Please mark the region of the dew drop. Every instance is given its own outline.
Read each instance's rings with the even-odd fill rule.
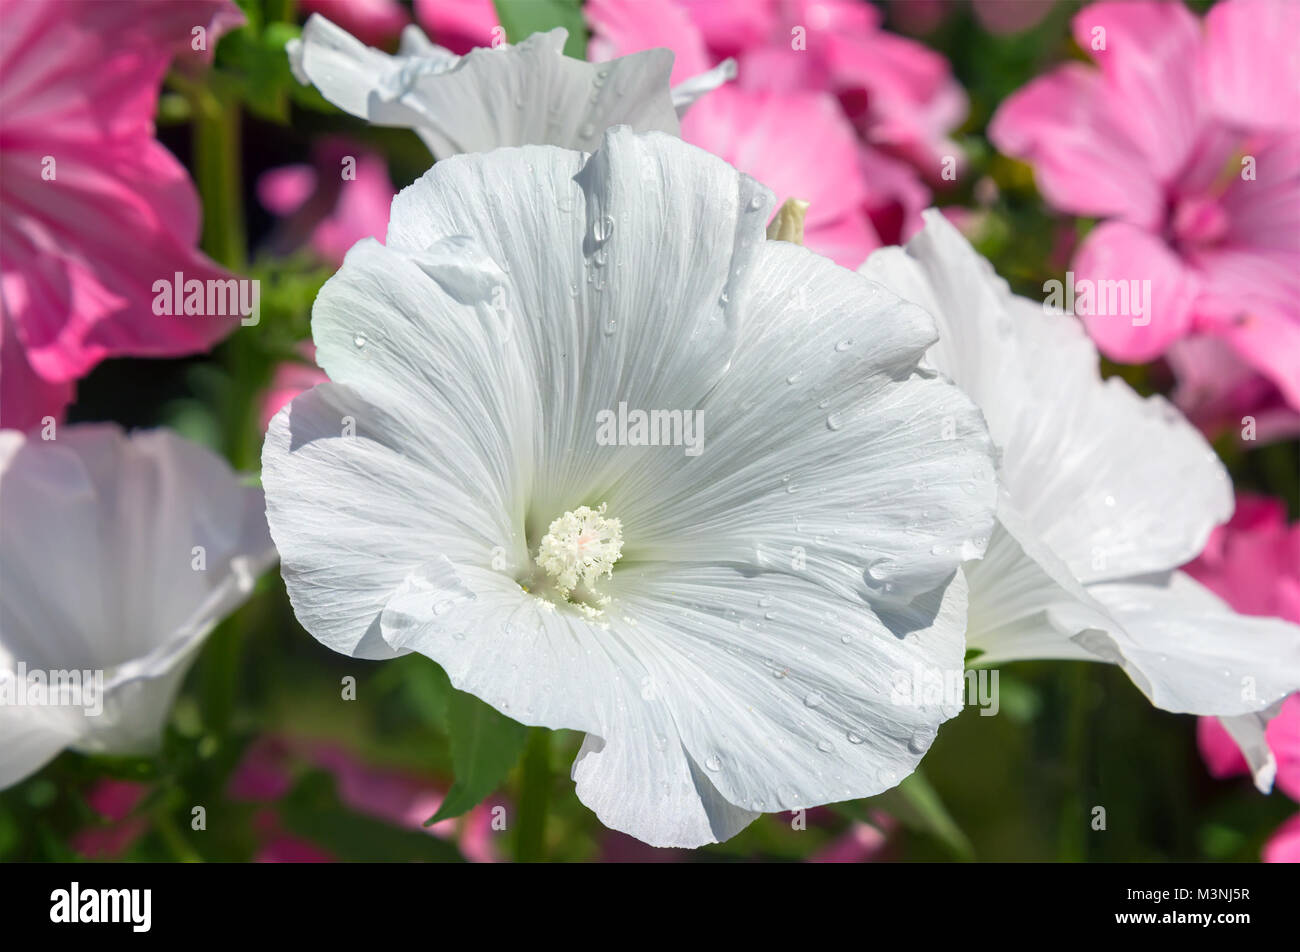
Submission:
[[[820,693],[814,691],[807,694],[804,699],[804,704],[810,708],[815,708],[821,705],[824,699]]]
[[[908,745],[909,750],[915,754],[923,754],[928,750],[935,738],[935,731],[927,729],[924,729],[914,732],[909,740]]]
[[[846,735],[847,740],[851,744],[857,745],[862,743],[864,739],[861,735],[853,731],[848,731]]]
[[[833,431],[837,431],[841,429],[843,425],[843,418],[838,414],[831,413],[826,418],[826,425],[829,430]]]
[[[720,758],[714,755],[707,758],[705,762],[706,768],[711,771],[716,771],[720,770],[721,766]]]
[[[817,744],[817,749],[825,753],[829,753],[834,751],[834,746],[829,740],[820,740]]]
[[[847,338],[837,343],[834,348],[836,352],[845,352],[853,346],[854,342],[853,338]]]
[[[357,333],[353,340],[354,346],[359,349],[364,347],[368,341],[363,334]]]
[[[602,243],[609,239],[614,229],[614,222],[611,216],[605,215],[595,220],[592,225],[592,237],[595,242]]]

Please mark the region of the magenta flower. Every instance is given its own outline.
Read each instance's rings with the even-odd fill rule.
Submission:
[[[403,5],[396,0],[299,0],[299,9],[304,16],[314,13],[321,14],[340,26],[369,46],[381,47],[397,37],[404,26],[410,22],[410,17]]]
[[[212,317],[157,317],[152,310],[154,282],[182,272],[187,280],[228,277],[194,247],[199,234],[199,201],[186,170],[153,137],[153,120],[162,76],[177,53],[192,54],[198,27],[209,55],[221,32],[243,21],[243,14],[228,0],[153,3],[142,0],[66,0],[57,4],[2,0],[0,13],[6,27],[0,37],[0,299],[3,323],[3,427],[27,428],[48,415],[59,418],[73,394],[72,384],[106,356],[172,356],[204,351],[239,324],[236,319]]]
[[[269,211],[282,219],[271,242],[271,251],[286,253],[305,244],[325,262],[338,267],[351,247],[364,238],[372,237],[382,242],[387,230],[390,206],[396,191],[389,177],[385,160],[378,155],[341,140],[327,140],[317,149],[314,164],[297,164],[269,170],[256,182],[259,201]]]
[[[962,154],[946,135],[965,115],[966,99],[941,56],[910,40],[879,30],[879,13],[867,5],[846,0],[657,0],[591,0],[584,8],[593,32],[588,55],[597,62],[656,46],[675,51],[674,84],[734,57],[738,62],[738,79],[695,103],[682,119],[682,138],[714,153],[773,188],[781,196],[810,200],[804,240],[809,247],[853,268],[881,243],[896,242],[920,227],[920,211],[930,203],[930,192],[924,180],[939,181],[944,160],[950,157],[956,170]]]
[[[500,27],[493,0],[414,0],[415,17],[433,42],[450,50],[457,55],[464,55],[474,48],[497,45],[505,41],[504,32]]]
[[[1041,191],[1051,205],[1074,214],[1105,219],[1086,237],[1074,261],[1076,280],[1149,281],[1151,310],[1141,319],[1113,313],[1081,314],[1102,350],[1117,361],[1152,360],[1183,336],[1213,336],[1275,384],[1293,408],[1300,404],[1300,172],[1300,5],[1279,0],[1229,0],[1212,8],[1202,23],[1179,3],[1099,3],[1082,9],[1073,20],[1074,37],[1096,64],[1070,63],[1032,82],[1002,104],[988,131],[1000,150],[1033,164]]]

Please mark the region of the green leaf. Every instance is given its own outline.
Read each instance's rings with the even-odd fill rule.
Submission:
[[[506,717],[475,697],[464,692],[454,691],[449,699],[447,716],[450,747],[456,780],[436,814],[427,821],[426,825],[461,815],[478,804],[497,788],[507,773],[517,762],[526,742],[527,730],[524,726]]]
[[[462,857],[454,844],[422,831],[405,829],[352,811],[338,799],[334,777],[323,771],[310,771],[302,777],[281,804],[283,823],[290,832],[320,846],[340,860],[350,862],[403,862],[422,861],[437,862],[460,861]]]
[[[568,38],[564,50],[565,55],[579,59],[586,59],[587,29],[582,13],[580,0],[494,0],[498,16],[510,43],[518,43],[534,33],[548,31],[556,27],[565,27],[568,31]]]

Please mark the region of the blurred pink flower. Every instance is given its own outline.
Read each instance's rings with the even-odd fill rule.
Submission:
[[[350,247],[363,238],[372,237],[383,242],[387,229],[391,202],[396,193],[382,157],[339,139],[329,139],[317,146],[314,165],[299,164],[268,170],[257,181],[258,200],[269,211],[283,219],[270,243],[272,252],[284,254],[306,243],[326,263],[339,266]]]
[[[1265,844],[1262,854],[1263,861],[1269,863],[1300,863],[1300,814],[1296,814],[1282,824]]]
[[[1280,499],[1240,493],[1231,520],[1213,530],[1200,556],[1185,567],[1185,571],[1229,603],[1232,608],[1244,614],[1274,616],[1300,623],[1300,523],[1288,525],[1285,505]]]
[[[383,47],[399,35],[403,27],[411,21],[404,6],[395,0],[300,0],[299,7],[303,17],[315,13],[321,14],[340,26],[369,46]]]
[[[694,104],[683,120],[682,138],[717,154],[774,188],[779,197],[811,200],[806,240],[808,246],[855,268],[879,243],[900,241],[920,226],[919,211],[929,203],[931,193],[922,178],[938,183],[946,157],[960,167],[961,151],[946,136],[965,116],[966,100],[943,57],[913,41],[880,30],[880,14],[870,5],[845,0],[590,0],[584,10],[593,31],[588,56],[597,61],[661,45],[677,54],[672,79],[676,83],[733,56],[739,61],[738,80]]]
[[[262,429],[265,430],[276,413],[300,393],[328,380],[325,372],[315,365],[315,345],[308,340],[298,346],[304,361],[287,361],[276,367],[271,385],[263,402],[261,418]]]
[[[181,50],[191,59],[192,29],[205,28],[208,57],[221,32],[244,21],[242,13],[228,0],[153,3],[142,0],[67,0],[56,4],[0,0],[0,176],[0,304],[3,408],[0,425],[27,429],[47,414],[59,419],[73,395],[72,383],[106,356],[172,356],[205,351],[239,324],[236,317],[159,318],[153,314],[154,282],[182,272],[187,280],[228,277],[195,248],[199,230],[199,200],[185,168],[153,138],[159,85],[169,64]]]
[[[144,817],[131,817],[132,813],[150,788],[146,784],[130,781],[105,778],[96,781],[86,794],[87,804],[104,819],[104,824],[84,828],[72,836],[70,845],[74,851],[85,858],[109,860],[118,858],[144,833],[148,825]]]
[[[1300,413],[1289,406],[1277,385],[1246,364],[1222,338],[1210,336],[1184,338],[1171,345],[1166,358],[1178,381],[1173,400],[1191,421],[1212,438],[1225,431],[1232,432],[1239,441],[1243,439],[1248,417],[1254,420],[1253,439],[1263,444],[1300,436]]]
[[[1001,151],[1032,163],[1046,201],[1063,211],[1106,219],[1089,233],[1073,262],[1077,279],[1151,281],[1151,311],[1142,325],[1123,316],[1085,315],[1084,320],[1102,350],[1117,361],[1151,360],[1185,335],[1211,335],[1227,343],[1245,362],[1273,381],[1293,408],[1300,404],[1300,153],[1300,4],[1273,0],[1228,0],[1211,8],[1202,23],[1180,3],[1098,3],[1083,9],[1072,20],[1075,39],[1097,64],[1070,63],[1030,83],[1003,103],[990,125],[990,137]]]
[[[493,810],[502,804],[496,799],[484,802],[461,816],[425,827],[423,822],[435,813],[445,795],[445,787],[427,775],[409,770],[368,765],[341,746],[269,735],[254,743],[232,776],[227,792],[232,799],[272,803],[290,792],[296,769],[311,768],[327,770],[334,776],[340,801],[358,812],[392,824],[454,841],[466,859],[475,862],[495,862],[499,858],[492,828]],[[268,813],[267,827],[278,835],[280,831]],[[287,838],[282,846],[292,845]]]
[[[855,863],[870,862],[880,858],[887,843],[887,833],[882,829],[870,824],[855,822],[838,838],[808,859],[809,863]]]
[[[492,46],[497,38],[504,43],[504,31],[494,32],[499,24],[493,0],[413,0],[416,18],[434,43],[442,46],[459,55],[464,55],[474,48]]]

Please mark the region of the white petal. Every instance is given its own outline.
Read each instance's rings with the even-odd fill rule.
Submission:
[[[1232,509],[1231,488],[1226,472],[1200,434],[1160,397],[1143,400],[1119,379],[1100,380],[1096,351],[1073,317],[1047,313],[1040,304],[1012,295],[1004,282],[939,213],[927,212],[925,229],[902,251],[887,248],[872,255],[862,270],[931,312],[938,322],[940,340],[928,357],[980,405],[1002,454],[1001,477],[1015,507],[1029,527],[1083,582],[1091,582],[1171,569],[1198,555],[1214,525],[1227,519]]]
[[[946,583],[961,562],[981,554],[991,532],[995,492],[991,445],[978,411],[957,389],[916,364],[934,337],[929,316],[874,283],[788,242],[767,241],[734,294],[744,298],[745,334],[726,375],[698,406],[704,426],[703,452],[692,458],[656,446],[641,451],[641,462],[603,496],[624,522],[629,559],[667,559],[686,548],[694,559],[736,564],[811,578],[842,595],[901,608]]]
[[[1125,582],[1089,585],[1088,590],[1123,628],[1109,631],[1085,631],[1075,638],[1090,651],[1121,666],[1157,707],[1177,713],[1230,716],[1256,713],[1300,689],[1300,626],[1275,618],[1238,615],[1210,591],[1184,573],[1175,572],[1166,576]],[[1062,612],[1062,623],[1071,628],[1082,627],[1073,616]]]
[[[1018,660],[1041,659],[1098,660],[1097,656],[1078,644],[1072,637],[1085,627],[1113,628],[1114,622],[1054,554],[1036,539],[1005,496],[999,503],[998,522],[983,560],[969,562],[962,568],[970,589],[967,647],[981,651],[977,664],[987,666]],[[1067,632],[1052,621],[1062,607],[1070,609],[1082,627]]]
[[[738,344],[746,297],[737,276],[750,274],[773,203],[771,193],[721,160],[678,140],[655,134],[641,136],[623,128],[610,130],[600,151],[589,157],[544,147],[459,157],[438,164],[395,200],[386,244],[408,254],[452,235],[469,235],[507,275],[503,307],[534,370],[540,467],[531,502],[542,525],[578,504],[573,495],[613,482],[637,462],[636,455],[595,445],[598,414],[622,402],[645,409],[693,408],[726,372]]]
[[[402,53],[396,58],[367,46],[317,13],[305,25],[301,41],[290,49],[291,64],[300,81],[310,81],[335,105],[374,124],[415,129],[436,158],[526,144],[550,144],[573,148],[594,149],[606,128],[625,124],[639,131],[661,131],[676,135],[680,129],[668,83],[673,59],[671,51],[657,48],[596,65],[564,56],[565,29],[534,34],[518,45],[476,49],[461,58],[429,42],[412,26],[403,34]]]
[[[672,103],[679,118],[683,117],[691,106],[704,95],[735,79],[737,74],[737,64],[733,58],[727,58],[708,71],[689,78],[672,88],[671,93]]]
[[[29,711],[32,732],[86,750],[134,754],[155,743],[179,681],[212,627],[247,597],[258,574],[273,562],[275,555],[265,523],[261,490],[242,486],[222,459],[165,431],[139,432],[128,438],[113,425],[64,426],[55,441],[30,440],[7,444],[0,476],[0,520],[5,526],[0,565],[6,583],[0,597],[0,659],[10,672],[21,661],[28,669],[100,671],[104,679],[103,713],[93,716],[71,715],[57,708]]]
[[[1283,702],[1279,702],[1264,710],[1249,714],[1218,718],[1221,724],[1240,749],[1246,761],[1257,789],[1265,795],[1271,792],[1277,773],[1277,762],[1272,750],[1267,743],[1266,730],[1270,721],[1280,713]]]

